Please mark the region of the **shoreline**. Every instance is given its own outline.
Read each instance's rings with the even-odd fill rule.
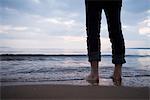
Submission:
[[[24,82],[26,81],[11,82],[0,82],[1,84],[1,86],[7,86],[22,85],[34,85],[49,84],[53,84],[64,85],[62,84],[71,85],[75,85],[79,86],[77,85],[85,86],[90,84],[83,79],[80,80],[67,80],[61,81],[63,80],[57,81],[28,81]],[[135,78],[123,78],[122,83],[121,87],[122,86],[127,87],[149,87],[150,89],[149,81],[143,81],[145,80],[149,80],[149,77],[144,77],[139,79],[141,79],[141,81],[129,81],[131,80],[135,80]],[[112,80],[113,79],[105,79],[99,78],[100,84],[99,82],[99,86],[114,86],[114,84]],[[143,84],[140,82],[144,82]],[[134,84],[131,84],[132,83]]]
[[[2,100],[5,99],[25,99],[23,100],[32,99],[30,100],[36,99],[40,99],[40,98],[44,99],[65,100],[101,100],[99,99],[108,100],[117,100],[115,99],[124,100],[128,100],[132,99],[137,100],[148,100],[149,98],[150,87],[132,87],[118,86],[120,87],[114,86],[93,86],[87,85],[83,86],[79,85],[69,85],[43,84],[31,84],[29,85],[21,85],[5,86],[1,86],[1,92]]]

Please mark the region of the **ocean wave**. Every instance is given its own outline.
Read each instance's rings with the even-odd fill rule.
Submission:
[[[59,60],[64,58],[65,57],[73,57],[71,58],[75,57],[77,58],[78,57],[83,58],[87,58],[87,55],[81,55],[83,54],[79,55],[49,55],[37,54],[39,55],[35,54],[36,55],[32,54],[4,54],[0,55],[0,61],[24,61],[22,60],[29,61],[35,61],[40,60],[41,61],[45,60],[54,61],[59,61]],[[150,57],[150,55],[126,55],[126,57]],[[110,57],[113,55],[102,55],[102,57]]]
[[[88,67],[81,67],[77,68],[73,67],[75,68],[44,68],[35,70],[26,70],[12,71],[5,73],[7,72],[1,72],[1,82],[36,82],[53,81],[71,81],[80,80],[84,80],[84,77],[90,72],[90,68]],[[150,77],[150,71],[146,70],[136,70],[131,68],[123,67],[122,77],[125,78],[135,78]],[[99,69],[100,71],[100,78],[105,79],[112,79],[110,78],[113,72],[113,67],[110,67],[106,66],[108,67],[103,67]]]
[[[53,82],[68,81],[74,81],[81,80],[79,81],[84,80],[86,79],[83,77],[79,77],[81,78],[54,78],[56,79],[48,78],[41,78],[43,79],[39,78],[29,78],[31,79],[21,78],[20,79],[18,78],[19,79],[15,78],[7,79],[8,78],[4,79],[2,78],[0,81],[1,82]],[[148,77],[146,78],[150,77],[150,75],[136,75],[134,76],[122,76],[123,80],[125,78],[139,78],[146,77],[144,78]],[[108,77],[102,76],[101,75],[100,79],[111,79],[111,76]]]

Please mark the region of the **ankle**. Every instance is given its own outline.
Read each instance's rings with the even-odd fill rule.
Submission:
[[[116,64],[115,67],[113,77],[116,79],[120,79],[121,78],[122,70],[122,64]]]
[[[98,74],[99,70],[98,72],[98,68],[91,67],[91,74]]]
[[[91,67],[98,67],[99,63],[98,61],[91,61]]]
[[[94,73],[93,75],[91,72],[90,76],[91,74],[91,77],[97,77],[95,78],[99,77],[99,75]]]
[[[98,61],[92,61],[91,64],[91,75],[96,76],[98,76],[99,73],[98,68],[98,63],[99,65]]]
[[[122,64],[115,64],[115,68],[122,68]]]
[[[99,75],[100,74],[96,73],[91,72],[89,76],[94,77],[99,77]]]
[[[114,71],[115,70],[117,72],[121,72],[122,68],[122,65],[120,64],[116,64],[115,67]]]

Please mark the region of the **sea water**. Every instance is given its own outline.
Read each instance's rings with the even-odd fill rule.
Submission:
[[[46,53],[43,56],[43,52],[42,54],[37,53],[39,55],[32,53],[24,55],[19,55],[16,51],[16,55],[7,55],[3,56],[1,52],[0,61],[0,68],[1,68],[0,72],[1,82],[2,84],[9,83],[9,84],[14,83],[19,83],[17,82],[24,83],[28,82],[37,83],[35,82],[43,83],[45,82],[61,84],[62,83],[68,83],[77,84],[79,85],[84,83],[83,81],[86,76],[90,73],[90,65],[88,61],[88,57],[84,54],[75,54],[71,53],[68,55],[64,54],[64,55],[60,54],[54,55]],[[127,50],[126,61],[127,63],[123,65],[122,72],[122,76],[124,85],[131,86],[146,86],[150,87],[150,50],[148,49],[129,49]],[[112,60],[111,56],[112,55],[108,53],[102,55],[102,60],[99,66],[99,70],[100,80],[101,78],[104,84],[105,82],[108,86],[107,82],[110,82],[111,78],[110,78],[113,73],[114,67],[114,66],[111,61]]]

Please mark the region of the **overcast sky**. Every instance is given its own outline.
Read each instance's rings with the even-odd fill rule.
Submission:
[[[47,48],[70,49],[86,49],[86,42],[85,19],[85,7],[84,0],[0,0],[0,47],[24,48]],[[150,47],[150,0],[123,0],[122,15],[122,24],[123,32],[126,43],[126,48],[137,47]],[[107,49],[111,47],[108,37],[107,25],[104,13],[103,14],[101,33],[102,49]]]

